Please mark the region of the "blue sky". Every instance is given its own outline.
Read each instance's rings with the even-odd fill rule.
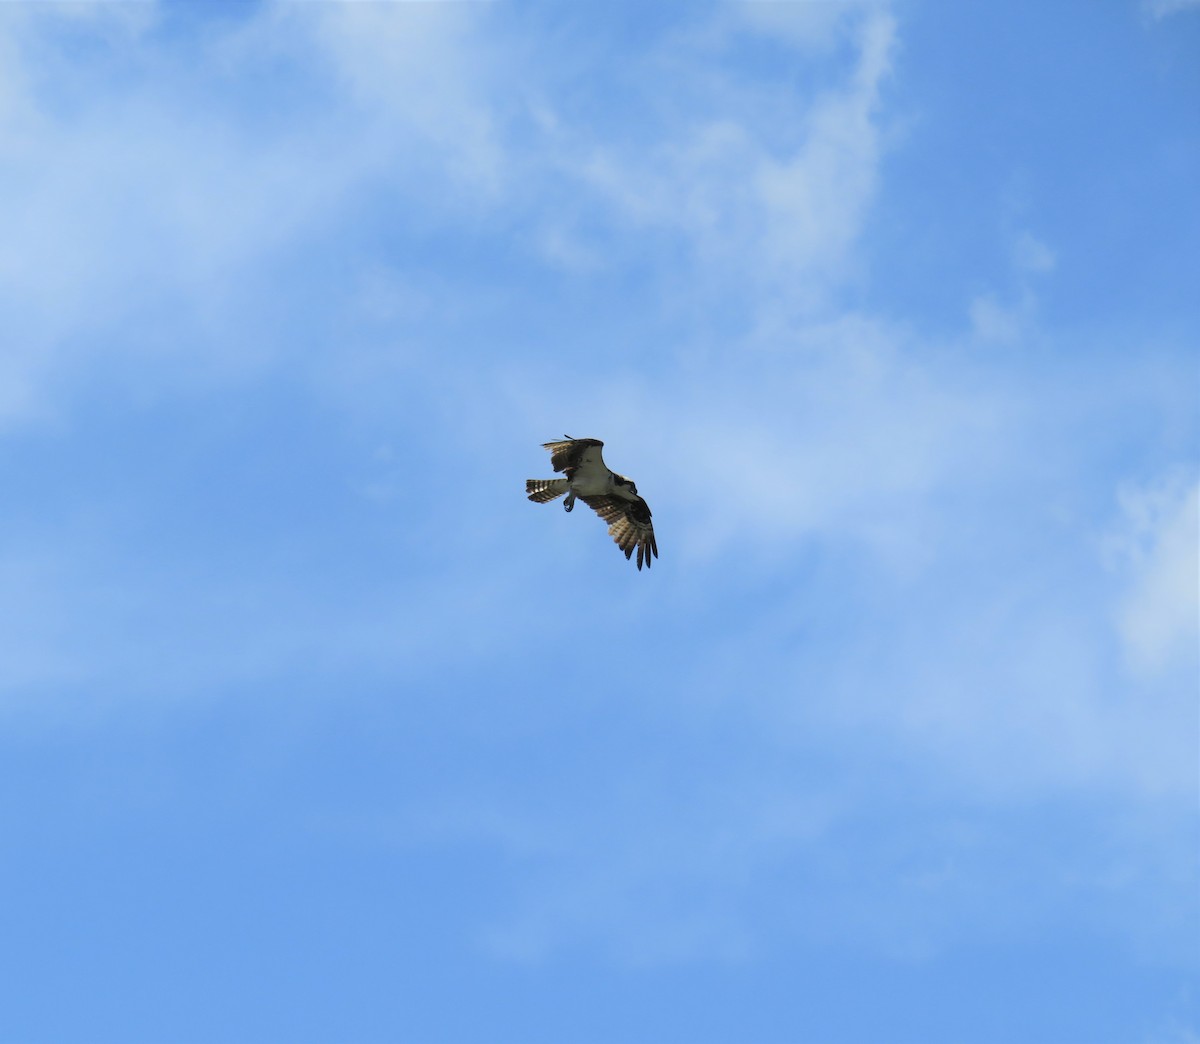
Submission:
[[[1200,625],[1197,608],[1200,390],[1200,6],[1181,0],[956,5],[899,0],[895,4],[21,5],[0,6],[0,833],[0,1040],[28,1042],[863,1042],[1196,1044],[1200,1039]],[[550,473],[540,442],[566,433],[597,438],[653,506],[661,557],[647,574],[626,563],[591,513],[528,504],[522,480]]]

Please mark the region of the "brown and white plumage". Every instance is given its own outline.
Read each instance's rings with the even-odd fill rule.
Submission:
[[[658,553],[649,506],[639,495],[634,481],[611,471],[604,463],[601,453],[603,442],[595,439],[573,439],[568,436],[563,440],[545,443],[544,448],[550,451],[552,468],[566,477],[558,479],[528,479],[526,486],[528,500],[544,504],[566,493],[565,510],[572,511],[576,497],[580,498],[608,524],[609,533],[628,560],[637,550],[637,568],[650,567]]]

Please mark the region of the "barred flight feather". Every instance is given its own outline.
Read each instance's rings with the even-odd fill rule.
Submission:
[[[528,479],[527,484],[527,490],[528,499],[536,503],[547,503],[566,493],[569,487],[569,480],[565,479]]]

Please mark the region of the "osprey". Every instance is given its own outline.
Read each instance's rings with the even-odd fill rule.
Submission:
[[[547,442],[542,446],[551,453],[551,464],[554,471],[562,473],[567,477],[555,479],[528,479],[526,485],[528,500],[537,503],[547,503],[567,493],[564,509],[570,513],[577,496],[609,524],[608,532],[629,560],[636,546],[638,569],[649,568],[658,555],[649,506],[638,494],[635,482],[611,471],[604,463],[601,453],[603,443],[596,439],[576,439],[566,436],[564,441]]]

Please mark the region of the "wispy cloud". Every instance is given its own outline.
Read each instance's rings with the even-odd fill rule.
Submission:
[[[1158,672],[1174,662],[1195,662],[1200,654],[1200,486],[1192,472],[1182,470],[1149,485],[1127,485],[1120,490],[1122,518],[1119,528],[1109,539],[1108,548],[1126,578],[1128,586],[1118,617],[1118,625],[1128,658],[1139,671]]]
[[[152,5],[138,5],[136,18],[118,5],[97,5],[85,16],[69,6],[26,13],[6,9],[8,157],[3,187],[15,208],[0,254],[6,289],[0,300],[13,349],[5,357],[8,420],[53,411],[64,386],[84,374],[136,366],[140,382],[175,381],[172,370],[236,379],[275,357],[281,289],[277,275],[289,267],[292,280],[321,278],[320,263],[304,257],[337,228],[358,225],[362,196],[394,177],[427,202],[447,196],[436,188],[439,171],[461,179],[469,196],[495,181],[498,159],[482,94],[474,97],[465,18],[451,8],[264,7],[189,46],[197,48],[167,68],[155,63],[145,42],[172,15]],[[296,83],[301,64],[307,81],[283,116],[275,117],[270,84],[257,76],[265,60],[282,83]],[[192,317],[191,335],[164,334],[165,318],[184,310]],[[82,60],[65,56],[76,27],[95,43]],[[91,89],[96,76],[119,67],[103,92]],[[437,90],[418,90],[435,72],[442,78]]]
[[[973,297],[968,305],[968,314],[974,336],[983,343],[1014,344],[1033,330],[1041,288],[1037,280],[1053,272],[1058,261],[1051,247],[1026,229],[1020,229],[1010,236],[1010,255],[1011,277],[1014,287],[1006,292],[998,288],[990,289]]]
[[[811,309],[826,302],[826,294],[846,276],[853,245],[862,228],[872,198],[880,155],[879,97],[890,68],[895,29],[891,16],[879,9],[835,8],[839,27],[849,20],[858,57],[852,76],[781,108],[777,97],[766,102],[752,83],[731,87],[716,76],[694,78],[678,97],[662,101],[664,129],[651,143],[565,142],[564,170],[643,235],[659,233],[681,238],[688,272],[728,295],[742,288],[773,294],[785,309]]]
[[[457,686],[465,733],[522,735],[490,775],[463,756],[381,815],[396,844],[482,847],[521,871],[477,936],[489,952],[535,961],[584,939],[640,965],[712,958],[739,962],[794,937],[912,957],[1020,925],[1033,934],[1065,906],[1152,894],[1154,910],[1192,901],[1173,838],[1194,785],[1194,699],[1196,516],[1189,357],[1130,337],[1102,345],[1045,315],[1071,244],[1031,220],[1001,237],[998,267],[952,301],[952,330],[905,303],[885,313],[871,301],[864,244],[887,168],[900,14],[873,4],[764,4],[705,10],[611,49],[588,48],[595,12],[508,21],[478,5],[263,5],[175,34],[172,7],[6,8],[0,111],[12,220],[0,245],[0,307],[9,347],[0,364],[0,418],[17,446],[32,416],[56,417],[45,460],[22,472],[29,512],[9,514],[0,564],[0,687],[15,708],[50,690],[118,700],[328,683],[330,692],[377,684],[405,708]],[[634,474],[654,505],[664,556],[651,577],[630,577],[594,518],[529,507],[519,482],[546,465],[535,443],[564,430],[606,438],[610,463]],[[580,669],[570,633],[604,651],[605,670]],[[557,760],[524,781],[513,768],[546,750]],[[74,17],[97,46],[73,53]]]
[[[262,273],[287,270],[291,282],[324,280],[320,245],[337,229],[404,243],[414,206],[444,228],[517,221],[516,235],[552,265],[626,265],[625,246],[614,252],[614,226],[665,259],[681,248],[684,263],[661,289],[682,299],[695,285],[745,311],[765,292],[777,312],[818,307],[846,276],[872,198],[879,160],[878,94],[889,72],[895,25],[879,7],[831,6],[834,14],[787,16],[848,39],[859,54],[850,76],[781,107],[763,86],[672,57],[687,70],[677,97],[656,99],[636,137],[589,125],[559,99],[571,71],[555,65],[533,73],[520,97],[502,100],[494,81],[518,62],[523,46],[510,35],[484,47],[487,12],[460,7],[331,5],[326,7],[266,6],[207,34],[171,69],[148,62],[142,40],[161,29],[170,12],[147,6],[135,19],[116,13],[89,15],[87,30],[108,40],[83,66],[66,61],[51,40],[65,35],[60,9],[10,19],[9,108],[20,131],[4,189],[18,204],[0,258],[9,290],[2,303],[15,345],[5,360],[8,419],[53,411],[63,388],[81,373],[136,366],[140,383],[175,380],[180,364],[192,376],[240,380],[278,357],[271,344],[289,335],[276,280]],[[329,291],[355,306],[354,281],[378,286],[388,263],[362,253]],[[271,88],[256,73],[265,61],[279,82],[296,84],[287,117],[272,117]],[[410,301],[428,274],[407,265],[402,249],[387,278]],[[192,316],[192,336],[160,335],[164,317],[184,309]],[[85,87],[110,62],[125,69],[105,94]],[[744,21],[797,47],[795,33],[748,13]],[[651,79],[669,52],[652,48],[640,57],[642,75]],[[702,58],[703,34],[688,44]],[[545,197],[562,206],[533,209]],[[33,68],[59,70],[52,80]]]
[[[1200,6],[1200,0],[1143,0],[1143,9],[1149,12],[1154,18],[1159,19],[1189,11]]]

